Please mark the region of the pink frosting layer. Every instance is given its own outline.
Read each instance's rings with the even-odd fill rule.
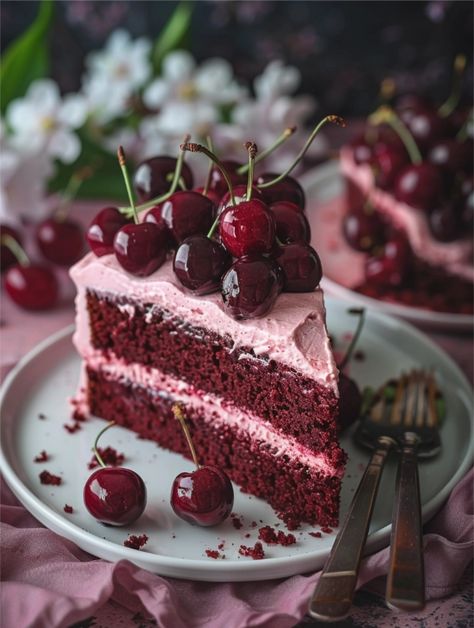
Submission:
[[[358,165],[354,162],[352,151],[349,147],[344,147],[341,151],[340,161],[342,173],[361,189],[363,193],[370,197],[377,209],[388,216],[398,226],[405,231],[415,254],[421,259],[434,266],[442,266],[446,271],[474,282],[474,268],[472,264],[473,242],[471,237],[465,238],[448,243],[440,242],[433,238],[425,216],[422,212],[396,200],[391,194],[375,187],[373,174],[369,165]]]
[[[272,449],[272,454],[276,457],[286,454],[292,459],[300,462],[326,475],[342,477],[344,468],[335,468],[323,453],[316,454],[296,441],[292,436],[282,434],[273,428],[270,423],[266,422],[260,418],[224,402],[220,397],[200,391],[182,381],[169,376],[156,369],[151,369],[138,364],[128,364],[115,356],[105,357],[100,351],[88,350],[81,354],[87,365],[94,370],[100,371],[110,379],[130,382],[146,389],[164,391],[171,394],[186,406],[200,411],[214,423],[222,423],[233,427],[250,435],[252,439],[270,445]]]
[[[221,335],[229,334],[236,347],[251,347],[257,355],[266,353],[272,359],[286,365],[328,387],[338,396],[338,372],[330,345],[325,322],[326,314],[322,291],[318,289],[310,293],[290,294],[281,294],[269,314],[263,318],[244,321],[236,321],[224,311],[221,295],[217,293],[201,297],[194,297],[186,293],[175,277],[170,260],[148,278],[138,278],[128,274],[121,268],[112,254],[98,258],[91,252],[71,269],[71,276],[77,286],[78,294],[76,302],[76,330],[74,341],[81,354],[90,346],[89,325],[85,302],[85,293],[87,289],[117,298],[123,297],[138,304],[146,303],[165,309],[194,326],[205,328]],[[129,316],[134,316],[134,305],[122,306]]]

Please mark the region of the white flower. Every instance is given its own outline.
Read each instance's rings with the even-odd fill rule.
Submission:
[[[117,30],[110,36],[105,47],[102,51],[90,54],[86,60],[87,72],[83,80],[83,90],[88,102],[91,113],[100,123],[105,123],[127,112],[130,97],[140,89],[150,77],[152,70],[150,59],[151,43],[143,37],[133,41],[125,30]]]
[[[254,84],[255,92],[258,100],[271,100],[282,95],[292,94],[298,87],[301,81],[301,76],[299,70],[292,66],[284,66],[283,62],[279,60],[274,60],[268,64],[262,74],[255,79]]]
[[[57,86],[51,79],[37,80],[31,84],[24,98],[12,101],[6,111],[6,121],[12,133],[10,141],[12,146],[22,153],[34,154],[42,151],[47,155],[67,163],[72,163],[78,157],[81,147],[79,139],[73,131],[84,123],[86,115],[86,108],[84,99],[78,95],[68,95],[62,100]]]

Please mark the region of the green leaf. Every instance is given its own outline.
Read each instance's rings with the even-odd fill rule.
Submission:
[[[189,29],[193,8],[193,4],[189,1],[180,2],[163,29],[155,43],[153,51],[153,64],[156,71],[160,71],[162,62],[165,56],[170,52],[182,46]]]
[[[0,68],[0,82],[1,86],[0,105],[3,114],[7,106],[13,99],[24,95],[29,85],[33,80],[44,77],[48,73],[49,59],[47,44],[47,35],[53,16],[53,0],[42,0],[37,17],[28,29],[8,47],[3,56]]]

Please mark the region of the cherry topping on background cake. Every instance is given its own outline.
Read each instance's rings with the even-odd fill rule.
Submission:
[[[459,238],[462,234],[462,218],[451,205],[444,204],[431,212],[428,218],[429,225],[431,233],[438,241],[445,242],[450,242]]]
[[[181,406],[175,403],[172,408],[175,417],[180,423],[189,446],[196,467],[196,471],[180,473],[175,479],[172,486],[170,501],[173,510],[178,517],[192,524],[207,527],[219,524],[229,516],[232,510],[234,499],[233,487],[225,472],[213,466],[200,466],[197,457]]]
[[[322,267],[320,259],[317,253],[309,244],[302,242],[298,242],[281,246],[275,260],[283,271],[283,290],[286,292],[309,292],[314,290],[320,283],[322,276]]]
[[[2,242],[0,246],[0,270],[3,274],[9,267],[17,263],[17,258],[11,249],[7,245]],[[8,235],[20,245],[22,244],[22,238],[19,232],[14,228],[8,225],[1,224],[0,227],[0,238],[5,235]]]
[[[167,233],[163,225],[147,222],[138,224],[138,218],[134,202],[125,162],[125,157],[122,146],[118,151],[119,163],[121,167],[134,216],[135,223],[125,225],[118,230],[114,238],[113,248],[118,262],[128,273],[141,277],[149,276],[162,265],[166,258],[167,250]]]
[[[368,252],[385,241],[385,226],[376,210],[367,202],[364,207],[349,211],[344,217],[342,227],[343,234],[347,242],[353,249],[363,252]]]
[[[428,161],[441,169],[452,177],[459,173],[468,173],[472,171],[473,149],[472,142],[467,140],[463,142],[450,138],[446,138],[433,145],[428,155]]]
[[[365,322],[365,310],[362,308],[349,308],[348,313],[359,317],[356,330],[343,357],[338,365],[339,373],[339,407],[337,421],[338,430],[341,431],[345,429],[355,421],[360,418],[362,403],[362,395],[356,382],[343,371],[349,363],[353,355]]]
[[[6,292],[15,303],[26,310],[44,310],[49,309],[55,305],[58,299],[59,289],[58,283],[54,274],[49,268],[43,265],[31,263],[25,252],[15,238],[5,233],[1,237],[1,244],[9,249],[17,261],[6,270],[4,283]]]
[[[145,202],[166,193],[170,186],[170,183],[177,166],[177,158],[166,156],[157,156],[146,160],[139,164],[134,176],[134,187],[140,201]],[[184,163],[182,166],[181,176],[187,189],[193,188],[193,175],[188,165]]]
[[[414,138],[417,144],[422,151],[426,151],[436,142],[448,133],[448,126],[445,120],[439,116],[437,112],[426,108],[425,109],[416,111],[411,111],[407,113],[402,112],[400,116],[403,121]]]
[[[365,265],[365,270],[367,281],[376,285],[391,286],[398,286],[402,284],[411,266],[412,258],[411,250],[408,242],[405,236],[397,231],[385,244],[380,253],[375,256],[367,258]]]
[[[225,308],[230,315],[237,319],[248,319],[263,316],[271,309],[282,288],[282,277],[281,268],[272,260],[262,256],[250,256],[237,259],[221,280],[221,291]]]
[[[269,207],[275,218],[276,226],[276,236],[281,243],[288,243],[300,241],[310,243],[310,226],[305,215],[299,206],[288,201],[277,201]]]
[[[383,189],[390,189],[394,183],[397,175],[400,171],[407,163],[407,155],[405,150],[402,146],[391,144],[379,143],[374,147],[373,156],[370,164],[374,173],[374,180],[377,186]]]
[[[92,221],[87,231],[86,236],[89,245],[94,254],[99,257],[105,255],[114,253],[113,241],[116,234],[119,229],[129,223],[128,219],[115,207],[106,207],[99,212]]]
[[[85,484],[83,494],[84,503],[89,513],[100,522],[107,525],[116,526],[130,525],[141,516],[146,506],[147,497],[145,484],[140,476],[132,470],[124,467],[107,467],[103,461],[98,451],[98,442],[103,433],[115,424],[111,421],[98,435],[94,444],[93,451],[101,467],[91,474]]]

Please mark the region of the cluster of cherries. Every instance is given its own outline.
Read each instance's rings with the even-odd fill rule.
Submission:
[[[421,97],[412,95],[401,98],[393,109],[384,105],[369,117],[365,131],[351,142],[353,157],[356,164],[371,166],[376,187],[392,193],[397,200],[424,214],[433,237],[440,242],[451,242],[473,231],[474,215],[473,140],[468,135],[468,128],[472,120],[472,112],[455,110],[455,103],[452,98],[437,110]],[[346,240],[356,250],[370,253],[366,265],[366,278],[375,284],[398,285],[410,270],[412,254],[405,237],[400,231],[387,228],[374,207],[367,201],[358,206],[351,207],[344,221],[343,229]]]
[[[328,122],[344,125],[343,120],[336,116],[326,116],[315,128],[291,167],[281,174],[266,173],[254,178],[254,165],[258,158],[255,144],[247,141],[248,164],[241,165],[233,161],[220,161],[207,147],[186,141],[181,145],[178,159],[160,156],[149,159],[138,167],[133,183],[141,205],[135,206],[123,152],[119,148],[119,157],[130,201],[130,208],[106,207],[96,216],[87,233],[87,239],[93,252],[99,256],[113,253],[122,267],[128,272],[139,277],[147,277],[159,268],[174,248],[173,268],[177,278],[187,291],[195,295],[203,295],[221,291],[225,310],[238,320],[261,316],[268,312],[281,292],[305,292],[314,290],[321,280],[322,272],[319,256],[310,245],[310,227],[304,212],[305,198],[302,188],[289,174],[301,159],[321,127]],[[211,161],[206,185],[194,189],[192,172],[184,162],[185,151],[204,153]],[[147,211],[144,219],[139,219],[139,213]],[[288,128],[283,135],[288,136],[293,130]],[[268,154],[269,148],[261,156]]]
[[[9,225],[0,225],[0,264],[1,272],[5,273],[4,284],[6,292],[17,305],[29,310],[42,310],[51,308],[56,304],[59,294],[59,286],[51,264],[62,267],[68,267],[79,259],[84,252],[85,242],[83,230],[79,223],[69,217],[65,207],[60,207],[56,212],[36,225],[34,235],[37,250],[46,263],[42,261],[31,261],[23,248],[23,236],[19,230]]]
[[[213,466],[201,466],[198,461],[182,408],[177,404],[172,407],[174,416],[180,423],[186,437],[196,467],[196,471],[179,473],[172,485],[170,503],[177,516],[192,524],[207,527],[217,525],[226,519],[232,511],[234,496],[232,484],[225,472]],[[102,434],[115,423],[111,421],[97,436],[93,449],[100,467],[89,476],[84,487],[83,496],[85,506],[91,515],[100,522],[106,525],[117,526],[129,525],[138,519],[144,511],[147,503],[147,493],[143,479],[133,470],[123,467],[106,466],[98,450],[98,442]]]

